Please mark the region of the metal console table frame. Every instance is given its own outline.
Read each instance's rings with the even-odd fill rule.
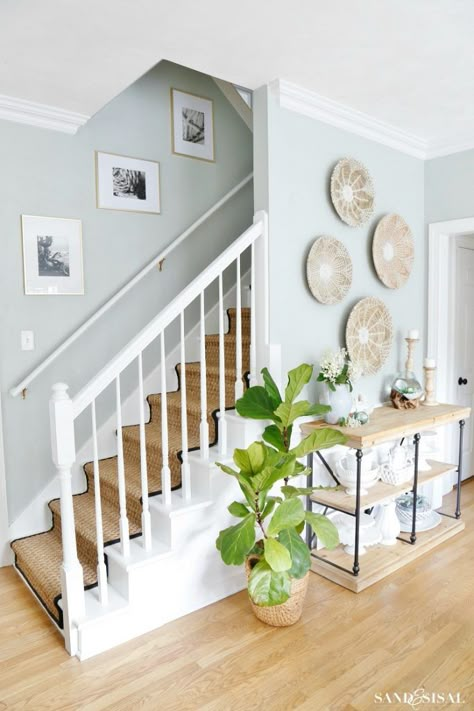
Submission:
[[[317,555],[317,540],[310,526],[306,525],[306,542],[311,552],[312,557],[326,564],[357,577],[360,571],[359,555],[361,501],[361,480],[363,448],[356,448],[356,486],[355,509],[351,512],[326,503],[317,501],[317,491],[310,496],[306,496],[306,509],[311,512],[313,503],[325,506],[324,515],[329,510],[338,511],[351,516],[355,518],[355,532],[353,564],[352,569],[340,565]],[[415,447],[414,460],[413,486],[412,491],[413,495],[412,528],[409,540],[401,536],[397,538],[404,543],[415,546],[417,540],[416,529],[416,506],[418,486],[419,462],[419,448],[421,433],[416,431],[412,438]],[[456,494],[456,504],[454,515],[439,511],[441,515],[457,519],[461,518],[461,483],[463,468],[463,447],[465,420],[462,416],[458,421],[459,428]],[[308,486],[313,486],[314,454],[315,454],[336,483],[340,484],[333,470],[319,450],[307,455],[307,465],[310,470],[308,481]],[[469,408],[457,408],[465,411],[469,417]],[[358,432],[363,428],[357,428]],[[389,437],[385,441],[393,439]],[[315,539],[316,545],[313,547]]]

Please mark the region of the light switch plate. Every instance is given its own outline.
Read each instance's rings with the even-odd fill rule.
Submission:
[[[34,331],[21,331],[21,351],[30,351],[34,350]]]

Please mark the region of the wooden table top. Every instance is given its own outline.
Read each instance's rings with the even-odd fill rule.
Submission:
[[[330,425],[321,420],[307,422],[301,425],[301,431],[305,436],[318,428],[328,428],[340,430],[347,438],[346,446],[358,449],[369,447],[388,441],[432,429],[442,425],[460,421],[470,417],[471,408],[447,404],[440,404],[433,406],[426,406],[420,405],[417,409],[409,410],[397,410],[391,404],[381,406],[374,409],[367,424],[355,428],[341,427],[337,425]]]

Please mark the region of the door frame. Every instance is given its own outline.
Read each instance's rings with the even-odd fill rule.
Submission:
[[[437,399],[441,402],[452,402],[455,393],[454,380],[454,331],[456,291],[455,284],[455,256],[456,238],[474,233],[474,217],[429,224],[428,241],[428,291],[427,314],[427,355],[436,360],[437,367],[436,386]],[[449,457],[448,461],[457,461],[457,434],[453,428],[442,428],[445,456]],[[447,433],[452,429],[451,436]]]
[[[12,554],[9,545],[9,531],[6,481],[6,472],[4,452],[3,424],[2,419],[2,401],[0,392],[0,567],[11,564],[12,562]]]

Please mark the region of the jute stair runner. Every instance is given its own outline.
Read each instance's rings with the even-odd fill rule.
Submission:
[[[60,570],[62,558],[60,500],[56,499],[48,502],[52,515],[52,528],[48,531],[16,540],[12,544],[16,565],[52,618],[62,627],[62,611],[58,603],[61,597]],[[94,492],[93,463],[84,466],[88,490],[73,497],[78,556],[83,567],[85,589],[97,586],[97,557]],[[140,437],[138,425],[123,427],[123,440],[127,511],[131,537],[141,534]],[[117,468],[117,456],[99,461],[104,544],[109,545],[119,540],[119,506]],[[150,420],[146,427],[146,447],[148,471],[148,484],[150,496],[161,493],[162,448],[161,443],[161,393],[147,397],[150,408]],[[215,416],[219,405],[219,336],[209,334],[206,338],[207,411],[210,444],[217,442],[217,421]],[[177,391],[167,393],[167,406],[169,437],[169,461],[172,489],[180,488],[181,482],[181,394],[178,386]],[[187,414],[189,450],[198,449],[201,413],[200,396],[200,363],[186,363]],[[229,331],[224,338],[225,356],[226,409],[235,405],[234,393],[236,374],[236,309],[228,309]],[[242,374],[249,371],[250,310],[242,308]],[[180,365],[176,369],[180,383]]]

